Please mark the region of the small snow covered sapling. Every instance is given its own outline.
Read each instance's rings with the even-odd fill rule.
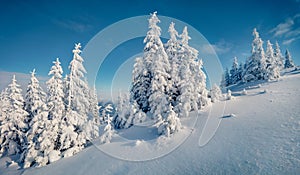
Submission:
[[[222,97],[222,93],[221,92],[220,87],[215,84],[214,84],[210,92],[211,98],[211,102],[215,102],[219,101]]]
[[[232,99],[232,95],[230,90],[228,90],[227,95],[227,100],[231,100]]]
[[[247,95],[247,92],[245,88],[244,88],[242,92],[242,95]]]
[[[268,93],[268,89],[264,89],[263,92],[264,93]]]
[[[114,132],[112,125],[111,126],[112,117],[108,117],[107,121],[107,125],[105,126],[103,135],[100,137],[100,142],[104,144],[106,143],[110,143],[112,136]]]
[[[181,127],[181,123],[179,117],[178,119],[178,115],[173,111],[173,107],[170,103],[169,108],[167,112],[167,115],[165,119],[161,124],[158,129],[158,133],[167,137],[168,137],[172,134],[179,131]]]

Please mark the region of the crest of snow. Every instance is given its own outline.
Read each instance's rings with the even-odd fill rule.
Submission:
[[[135,146],[139,146],[145,141],[142,140],[138,140],[135,142]]]

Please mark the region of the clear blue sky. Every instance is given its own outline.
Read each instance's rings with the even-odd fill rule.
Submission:
[[[273,43],[277,40],[280,44],[283,52],[288,47],[296,63],[300,65],[300,0],[270,1],[256,0],[246,1],[204,1],[200,0],[168,1],[161,0],[153,1],[145,0],[117,1],[113,0],[105,1],[79,1],[75,0],[69,1],[59,1],[55,0],[49,1],[29,1],[5,0],[1,1],[0,12],[0,19],[1,23],[0,32],[0,44],[1,56],[0,71],[5,72],[14,72],[27,73],[36,67],[39,76],[46,76],[53,61],[56,57],[60,58],[65,72],[67,72],[67,66],[72,57],[71,51],[75,42],[81,42],[83,46],[95,35],[100,31],[109,25],[126,18],[142,15],[147,15],[154,11],[158,11],[158,15],[168,16],[186,22],[195,28],[203,34],[211,44],[213,44],[224,67],[230,66],[233,57],[237,56],[240,60],[244,61],[249,54],[251,49],[252,33],[253,28],[256,27],[260,33],[263,40],[270,39]],[[136,48],[143,48],[143,44],[137,40],[132,43],[137,44]],[[112,61],[107,63],[113,65],[118,63]],[[118,56],[115,52],[110,56]],[[134,44],[127,44],[126,46],[131,46]],[[119,50],[125,51],[121,47]]]

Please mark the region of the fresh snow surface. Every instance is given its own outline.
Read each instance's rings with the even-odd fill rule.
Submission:
[[[260,82],[237,86],[231,88],[233,99],[214,103],[200,114],[197,119],[197,113],[191,113],[191,117],[182,120],[182,130],[170,138],[156,138],[157,131],[150,126],[146,127],[137,126],[126,130],[119,130],[119,135],[114,135],[111,143],[100,145],[99,140],[95,140],[95,146],[91,146],[72,157],[62,159],[44,167],[38,168],[20,169],[17,164],[10,162],[17,157],[5,157],[0,159],[0,174],[28,174],[32,175],[49,174],[118,174],[299,174],[300,168],[300,74],[288,73],[277,81],[264,83]],[[199,139],[208,118],[214,123],[205,128],[212,131],[221,122],[213,138],[206,144],[199,146]],[[156,158],[148,160],[139,161],[151,156]],[[247,90],[247,94],[242,93],[243,89]],[[131,161],[126,161],[129,157]]]

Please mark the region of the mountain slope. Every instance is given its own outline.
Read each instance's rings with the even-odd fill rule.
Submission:
[[[124,161],[108,155],[104,153],[94,146],[89,147],[73,157],[60,160],[43,168],[33,168],[22,170],[16,170],[18,165],[12,165],[7,168],[7,157],[0,159],[0,174],[114,174],[296,174],[300,172],[300,87],[300,74],[290,73],[283,77],[277,82],[270,82],[260,85],[250,84],[236,87],[232,87],[234,99],[224,102],[217,102],[204,111],[201,112],[197,120],[194,112],[190,119],[184,119],[183,124],[187,127],[173,139],[183,139],[181,145],[162,157],[146,161]],[[128,134],[128,140],[121,140],[115,137],[115,142],[104,146],[116,149],[123,145],[127,150],[142,149],[136,154],[142,154],[144,148],[147,152],[147,146],[151,145],[154,141],[150,134],[146,137],[150,140],[144,139],[141,143],[134,140],[134,138],[143,139],[139,134],[135,137],[131,135],[141,132],[136,128],[132,128],[132,132],[128,131],[121,134]],[[205,123],[208,116],[221,121],[219,128],[213,138],[206,145],[199,147],[199,138]],[[209,116],[211,107],[223,112],[223,105],[225,105],[224,116],[213,112]],[[247,91],[247,95],[241,94],[244,87]],[[152,128],[147,128],[149,132],[153,132]],[[185,134],[189,136],[185,141]]]

